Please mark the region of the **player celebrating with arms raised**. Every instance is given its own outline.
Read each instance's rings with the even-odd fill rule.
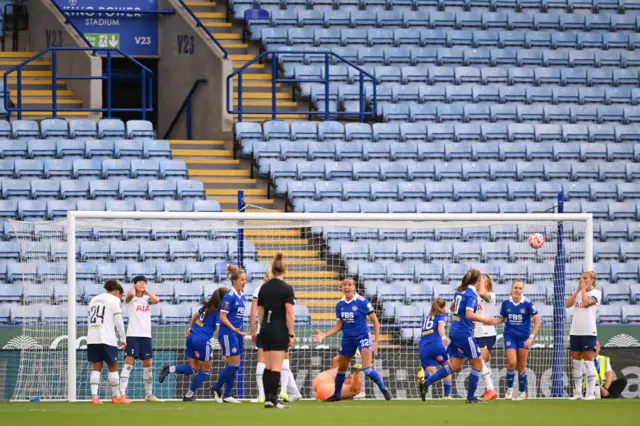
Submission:
[[[163,365],[162,370],[159,375],[159,382],[163,383],[167,376],[171,373],[181,374],[190,376],[197,373],[191,384],[187,393],[182,400],[186,402],[196,401],[195,393],[209,375],[212,367],[211,358],[211,340],[216,330],[221,306],[221,301],[228,291],[223,287],[214,291],[210,299],[204,303],[202,307],[192,315],[189,328],[185,334],[185,356],[188,360],[189,364],[182,364],[173,366]]]
[[[130,290],[125,299],[127,314],[129,320],[127,330],[127,342],[125,363],[120,376],[120,394],[126,396],[129,378],[136,359],[141,359],[143,366],[143,378],[145,390],[145,402],[156,402],[160,401],[152,394],[153,373],[152,368],[152,353],[151,320],[150,306],[158,303],[161,300],[147,289],[147,279],[143,276],[135,276],[134,281],[134,287]]]
[[[107,364],[109,372],[108,379],[112,392],[112,404],[128,404],[132,402],[120,394],[118,372],[116,328],[120,342],[120,348],[124,349],[127,345],[121,307],[121,300],[124,294],[122,286],[115,280],[107,280],[104,286],[106,292],[92,298],[88,306],[87,360],[94,365],[90,377],[91,403],[95,405],[102,404],[98,396],[98,391],[103,363]]]
[[[217,403],[241,403],[231,395],[244,350],[243,316],[245,307],[242,293],[247,282],[245,272],[236,265],[227,265],[228,276],[232,283],[232,288],[225,294],[220,311],[220,325],[218,333],[218,339],[222,349],[222,353],[226,358],[226,365],[220,374],[216,383],[211,389]],[[224,396],[220,396],[223,384],[225,388]]]
[[[434,374],[428,375],[426,383],[427,388],[434,383],[443,379],[455,372],[461,372],[465,359],[469,359],[472,367],[469,379],[466,403],[483,403],[475,395],[483,364],[478,345],[473,335],[473,321],[489,325],[493,323],[493,318],[484,318],[476,313],[478,302],[478,293],[476,287],[480,278],[480,271],[474,268],[469,270],[463,278],[461,284],[457,287],[451,307],[452,311],[452,325],[450,331],[450,341],[447,351],[452,360],[450,365],[445,365],[437,370]]]
[[[504,344],[507,361],[507,392],[505,396],[506,400],[512,400],[516,365],[519,373],[519,393],[518,400],[526,400],[527,376],[526,368],[529,351],[532,343],[540,327],[540,317],[534,303],[523,296],[524,290],[524,282],[516,278],[512,285],[510,299],[502,302],[499,317],[494,320],[494,325],[505,323],[504,332]],[[533,319],[533,329],[530,327]]]
[[[582,399],[582,377],[583,373],[582,360],[584,360],[584,366],[586,370],[586,377],[587,387],[585,400],[595,400],[596,372],[594,361],[597,339],[597,316],[602,294],[600,290],[596,290],[596,272],[588,271],[582,273],[577,287],[572,295],[568,297],[565,303],[565,307],[574,311],[570,331],[570,351],[573,362],[574,394],[573,399]]]
[[[364,298],[357,294],[354,280],[350,278],[345,278],[342,283],[342,290],[345,296],[336,304],[336,323],[326,334],[319,331],[313,337],[316,342],[320,343],[326,338],[342,330],[342,340],[339,355],[339,365],[336,377],[334,394],[324,402],[335,402],[341,400],[342,389],[350,362],[359,348],[362,358],[363,373],[376,383],[386,400],[392,399],[391,393],[385,386],[379,374],[373,368],[373,354],[377,348],[380,337],[380,325],[372,305]],[[367,316],[372,320],[375,335],[373,341],[367,323]]]
[[[446,347],[449,343],[449,339],[446,337],[445,328],[447,321],[446,301],[442,298],[436,298],[432,303],[430,313],[423,321],[421,337],[419,347],[419,354],[421,366],[418,377],[420,386],[420,392],[422,400],[425,401],[427,393],[427,387],[425,381],[425,371],[432,375],[436,370],[436,366],[449,365],[449,358]],[[444,395],[444,399],[450,399],[450,396],[452,387],[451,376],[447,376],[443,381]]]

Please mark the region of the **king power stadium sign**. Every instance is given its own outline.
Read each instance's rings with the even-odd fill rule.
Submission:
[[[67,349],[67,331],[66,326],[54,326],[39,330],[36,338],[29,333],[23,333],[23,328],[18,326],[5,326],[0,328],[0,350],[43,349],[58,350]],[[598,328],[598,336],[603,347],[614,348],[640,348],[640,327],[632,326],[603,326]],[[154,349],[180,349],[184,347],[184,327],[179,326],[154,327]],[[328,339],[321,345],[314,343],[312,337],[313,329],[309,328],[297,329],[297,336],[296,341],[299,349],[317,349],[338,347],[340,340],[338,335]],[[548,332],[539,334],[533,348],[553,348],[553,339],[552,334]],[[86,349],[86,327],[79,327],[77,332],[76,349]],[[501,346],[502,336],[498,335],[498,346]],[[568,346],[568,333],[564,337]],[[214,338],[214,348],[217,344]]]

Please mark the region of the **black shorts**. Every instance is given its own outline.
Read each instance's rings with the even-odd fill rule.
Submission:
[[[486,347],[490,352],[496,344],[497,336],[486,336],[484,337],[476,337],[476,341],[479,347],[481,348]]]
[[[288,350],[288,344],[289,340],[288,333],[286,327],[261,327],[260,335],[263,351],[284,351]]]

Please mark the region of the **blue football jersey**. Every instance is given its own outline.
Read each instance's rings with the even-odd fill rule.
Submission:
[[[336,318],[342,321],[342,329],[343,337],[350,338],[359,338],[368,334],[369,330],[367,323],[367,316],[375,311],[370,302],[361,296],[356,294],[354,298],[348,302],[343,298],[336,304]]]
[[[454,308],[452,312],[452,323],[450,331],[450,335],[454,335],[460,337],[473,336],[473,330],[474,322],[467,318],[467,310],[470,310],[475,313],[478,306],[478,294],[474,287],[469,287],[463,292],[456,292],[454,296]]]
[[[532,317],[538,313],[534,303],[523,296],[519,303],[514,303],[512,299],[504,300],[501,305],[500,314],[505,320],[504,334],[506,334],[523,339],[527,339],[531,331]]]
[[[441,322],[446,324],[447,320],[447,314],[440,314],[435,316],[428,316],[424,318],[422,326],[422,331],[421,336],[420,343],[425,345],[433,343],[442,343],[442,338],[438,331],[438,327]]]
[[[221,308],[221,312],[227,312],[227,318],[232,325],[242,331],[244,313],[245,307],[243,297],[236,292],[232,287],[225,295],[222,300]],[[228,328],[223,323],[219,321],[221,330]]]
[[[209,341],[213,336],[216,329],[217,313],[212,311],[208,316],[204,308],[200,308],[198,316],[192,327],[191,332],[194,336],[201,337]]]

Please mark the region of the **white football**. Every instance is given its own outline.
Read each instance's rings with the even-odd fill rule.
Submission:
[[[528,241],[529,244],[531,248],[536,249],[540,249],[544,244],[544,238],[542,234],[538,233],[534,233],[529,236]]]

